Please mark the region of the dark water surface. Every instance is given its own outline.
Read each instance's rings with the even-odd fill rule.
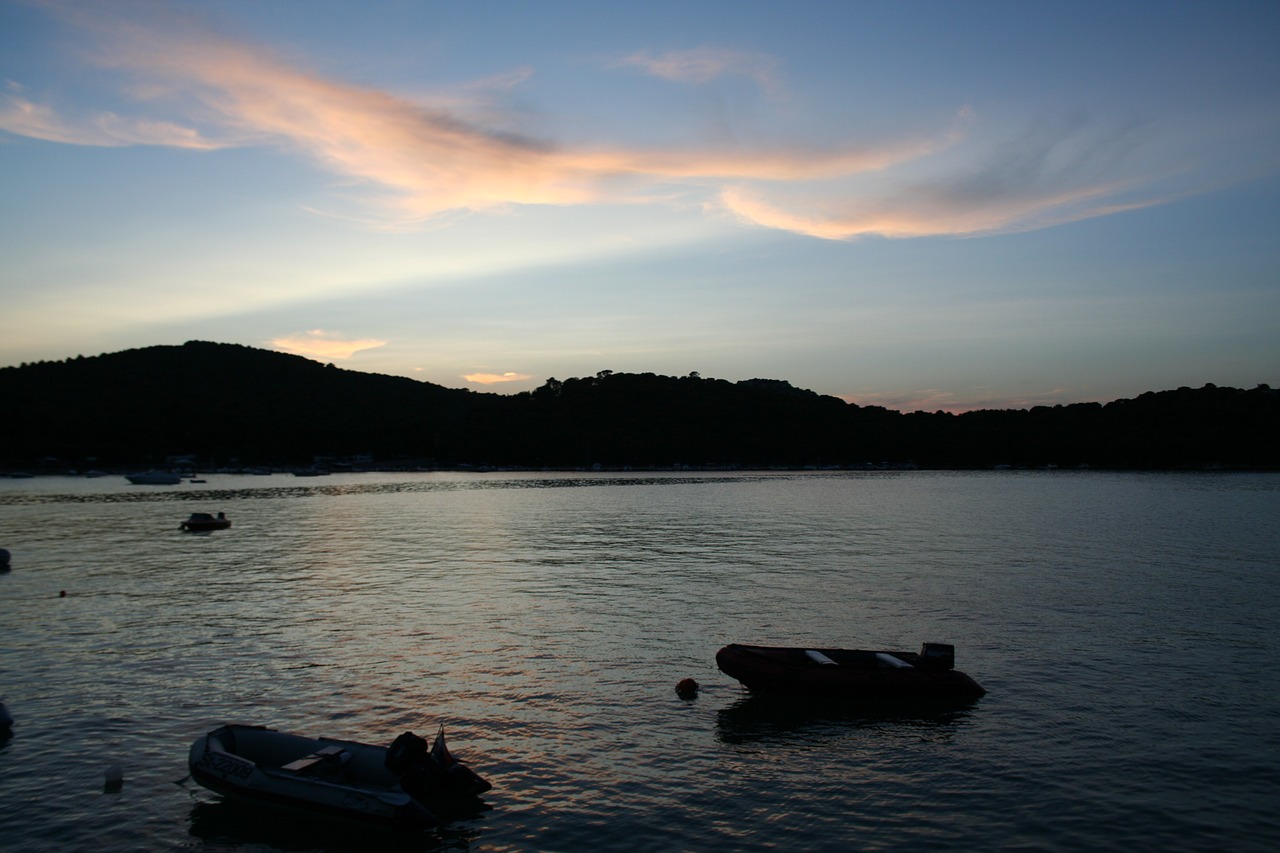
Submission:
[[[0,576],[0,696],[18,722],[0,746],[0,848],[6,851],[467,849],[480,851],[713,850],[1276,850],[1280,838],[1280,475],[1065,472],[935,473],[931,472],[699,475],[337,475],[318,479],[209,475],[207,485],[132,487],[121,478],[0,480],[0,545],[13,553],[13,571]],[[236,808],[184,779],[187,748],[197,735],[228,720],[383,744],[406,729],[429,735],[443,722],[453,751],[493,782],[488,812],[411,839]],[[958,665],[990,691],[967,708],[898,712],[760,702],[714,668],[715,649],[729,642],[916,649],[923,640],[955,643]],[[191,511],[226,511],[234,528],[207,535],[180,534],[178,524]],[[702,683],[696,700],[680,700],[673,685],[686,676]],[[104,792],[104,769],[122,767],[123,789]]]

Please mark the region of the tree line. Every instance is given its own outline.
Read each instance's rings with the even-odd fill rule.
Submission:
[[[296,356],[237,345],[193,341],[181,346],[161,346],[0,369],[0,402],[4,410],[0,469],[151,466],[178,455],[194,457],[204,469],[237,465],[305,465],[319,458],[371,457],[381,465],[581,468],[726,467],[867,467],[986,468],[1004,465],[1133,469],[1280,468],[1280,393],[1265,384],[1246,390],[1211,385],[1145,393],[1133,399],[1010,410],[902,413],[877,406],[859,406],[768,378],[732,382],[691,374],[681,377],[601,371],[594,376],[547,381],[532,391],[511,395],[472,392],[403,378],[345,370]]]

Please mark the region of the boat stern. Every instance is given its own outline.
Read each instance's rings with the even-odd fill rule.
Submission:
[[[260,783],[260,779],[255,780],[255,776],[261,776],[261,772],[255,763],[230,752],[223,738],[229,736],[228,728],[224,727],[198,737],[193,743],[189,751],[188,764],[192,777],[202,786],[221,793],[230,793],[246,787],[253,787]]]

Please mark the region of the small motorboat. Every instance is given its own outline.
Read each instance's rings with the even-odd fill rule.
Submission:
[[[432,746],[410,731],[402,734],[386,747],[328,738],[312,738],[257,726],[224,725],[194,740],[189,753],[189,766],[193,779],[204,787],[230,798],[271,806],[297,807],[405,828],[425,828],[445,822],[448,817],[481,805],[478,797],[493,786],[449,753],[442,726]]]
[[[987,691],[968,675],[954,669],[954,647],[948,644],[924,643],[920,652],[878,651],[792,647],[775,647],[729,644],[716,653],[717,665],[722,672],[736,679],[754,693],[797,697],[886,702],[977,699]]]
[[[129,482],[136,485],[178,485],[183,481],[180,474],[171,471],[155,470],[150,470],[144,472],[128,474],[125,475]]]
[[[226,529],[231,526],[231,522],[222,511],[215,516],[208,513],[197,512],[191,514],[187,520],[180,523],[180,529],[189,532],[200,532]]]

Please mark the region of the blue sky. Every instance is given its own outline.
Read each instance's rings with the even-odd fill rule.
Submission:
[[[739,379],[770,377],[854,402],[905,410],[1010,407],[1114,399],[1179,386],[1280,384],[1280,3],[725,2],[617,4],[552,2],[0,2],[0,366],[202,339],[296,352],[344,367],[505,394],[603,370]]]

